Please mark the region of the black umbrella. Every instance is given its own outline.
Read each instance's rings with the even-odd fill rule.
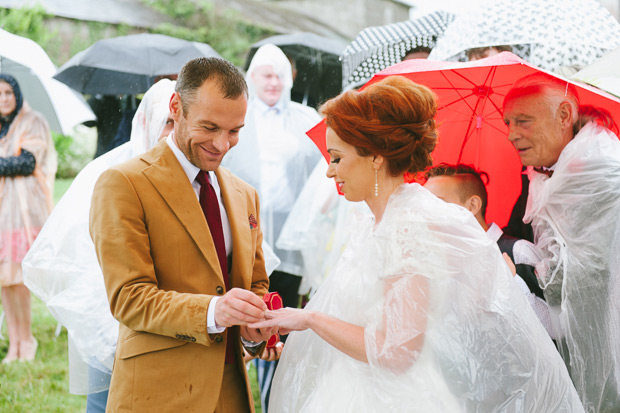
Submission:
[[[346,42],[337,39],[327,38],[311,33],[306,32],[273,36],[262,40],[252,45],[246,61],[245,67],[246,71],[254,55],[258,48],[269,43],[276,45],[289,57],[294,60],[297,71],[297,76],[294,82],[291,94],[294,101],[307,104],[315,107],[326,100],[340,93],[342,80],[342,68],[339,57],[346,47]]]
[[[105,39],[98,41],[84,51],[78,53],[62,66],[54,77],[77,91],[87,94],[103,94],[107,95],[144,93],[152,86],[157,76],[164,76],[177,74],[186,62],[196,57],[221,57],[218,53],[207,44],[189,41],[158,34],[137,34],[127,36]]]

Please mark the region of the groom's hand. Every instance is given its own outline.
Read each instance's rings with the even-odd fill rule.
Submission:
[[[250,323],[254,323],[264,319],[264,315],[267,309],[266,305],[261,298],[252,292],[247,290],[237,288],[233,288],[215,302],[215,311],[214,315],[216,324],[221,327],[229,327],[235,325],[239,325],[244,326]]]
[[[240,327],[240,332],[241,336],[247,340],[254,342],[258,342],[267,341],[270,337],[278,332],[278,327],[265,328],[261,329],[255,328],[251,328],[245,325]]]

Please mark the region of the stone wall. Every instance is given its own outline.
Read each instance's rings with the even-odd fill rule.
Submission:
[[[294,10],[335,29],[345,38],[353,38],[364,28],[402,21],[409,18],[409,7],[400,3],[389,0],[262,0],[290,10]]]

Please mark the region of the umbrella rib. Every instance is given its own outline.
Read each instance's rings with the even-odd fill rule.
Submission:
[[[472,113],[468,127],[467,131],[466,131],[464,140],[462,145],[460,149],[458,160],[460,163],[464,150],[465,146],[473,134],[472,126],[474,117],[478,118],[478,114],[477,116],[479,106],[482,105],[482,109],[484,109],[484,97],[488,98],[488,90],[487,93],[483,98],[479,94],[476,104],[474,108],[469,107],[472,109]],[[495,68],[491,68],[491,69],[487,75],[484,84],[485,85],[492,73],[494,76],[495,72]],[[466,101],[465,103],[469,106],[469,105]]]
[[[453,87],[453,88],[458,95],[459,95],[460,99],[454,102],[452,102],[452,104],[462,100],[473,112],[474,109],[469,104],[466,99],[466,97],[470,97],[473,93],[467,96],[463,96],[460,92],[460,90],[455,87]],[[446,76],[444,72],[440,72],[446,81],[452,86],[454,86],[450,79]],[[471,89],[463,89],[466,90],[470,90],[471,92]],[[458,74],[458,72],[450,71],[456,73]],[[445,106],[441,108],[441,109],[445,108]]]
[[[471,127],[473,123],[473,117],[472,117],[468,126],[468,128],[465,134],[465,137],[461,146],[457,160],[457,164],[460,164],[462,159],[465,146],[473,134],[475,130],[476,129]]]
[[[473,91],[472,93],[466,96],[463,96],[459,94],[459,99],[457,99],[451,102],[444,104],[446,105],[440,106],[437,110],[439,111],[444,109],[452,105],[461,101],[463,101],[467,98],[473,95]]]
[[[477,85],[469,79],[465,77],[465,76],[460,73],[453,70],[450,71],[452,72],[459,76],[464,80],[470,83],[472,86],[477,87]],[[488,80],[488,76],[487,74],[487,78]],[[485,82],[486,84],[486,80],[485,78]]]
[[[486,104],[486,102],[491,100],[490,97],[489,91],[493,92],[489,85],[489,87],[486,90],[485,94],[482,98],[481,106],[481,110],[480,113],[484,115],[484,111]],[[496,67],[492,67],[487,76],[483,85],[485,86],[488,84],[492,84],[493,82],[494,77],[496,73]],[[493,106],[497,109],[498,109],[494,104],[492,101]],[[482,120],[484,120],[484,116],[481,115]],[[500,113],[502,112],[497,111]]]
[[[486,120],[483,121],[490,127],[491,127],[495,129],[502,134],[507,135],[505,130],[502,130],[500,129],[496,126]]]

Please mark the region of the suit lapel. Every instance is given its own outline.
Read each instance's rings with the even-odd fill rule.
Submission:
[[[248,219],[247,199],[241,189],[235,183],[230,172],[223,168],[217,168],[216,173],[221,191],[222,200],[225,206],[232,233],[232,267],[229,274],[232,287],[249,288],[251,273],[251,262],[249,261],[253,256],[249,240],[251,239],[250,226]]]
[[[213,240],[205,218],[193,188],[185,172],[179,163],[174,154],[165,141],[161,141],[153,150],[142,155],[142,159],[150,165],[142,172],[153,185],[189,234],[213,270],[220,278],[223,284],[224,282],[221,271]]]

